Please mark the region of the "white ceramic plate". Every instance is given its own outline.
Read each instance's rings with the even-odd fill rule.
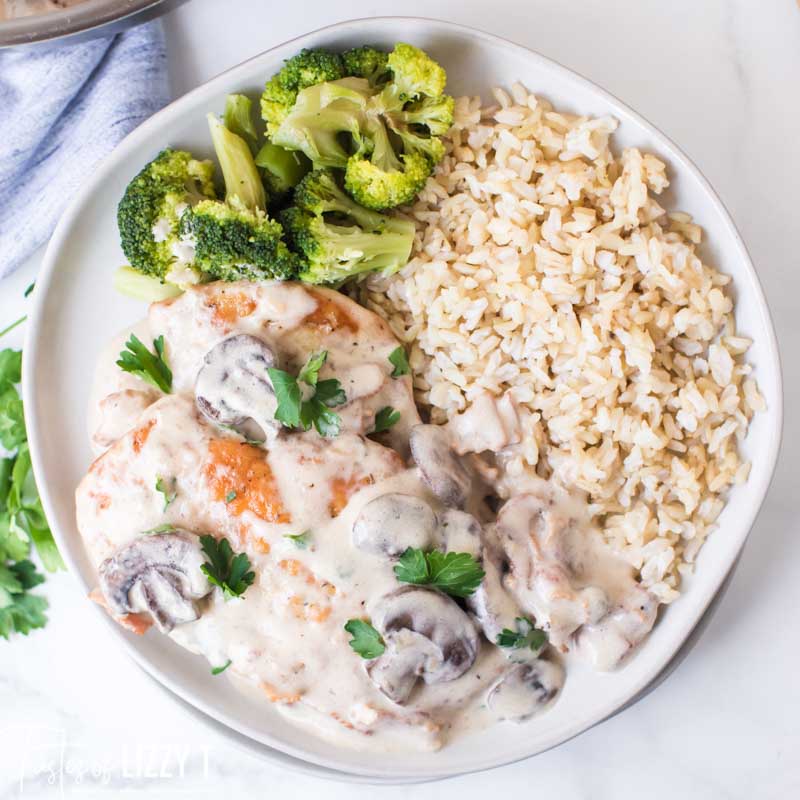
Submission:
[[[324,767],[382,780],[420,780],[484,769],[531,756],[566,740],[612,714],[642,691],[663,669],[697,623],[735,561],[766,493],[778,453],[782,416],[780,365],[774,333],[761,287],[744,246],[726,210],[697,169],[669,140],[624,105],[586,80],[531,51],[483,33],[443,22],[406,18],[383,18],[342,23],[291,41],[238,66],[178,100],[134,131],[111,155],[70,205],[52,238],[37,285],[33,315],[25,350],[24,395],[34,467],[47,514],[67,564],[88,592],[96,581],[74,523],[73,491],[90,461],[84,422],[92,367],[101,348],[111,335],[144,315],[143,305],[115,294],[111,285],[112,270],[124,261],[117,239],[115,208],[130,178],[165,145],[187,148],[201,156],[211,156],[205,113],[222,110],[227,92],[259,93],[265,79],[303,47],[327,46],[336,50],[367,43],[389,48],[397,41],[409,41],[428,51],[447,68],[450,93],[488,95],[490,87],[521,80],[529,89],[552,100],[557,108],[592,115],[612,114],[622,123],[613,140],[615,147],[638,146],[666,160],[672,184],[663,204],[690,212],[706,231],[705,259],[734,277],[738,329],[756,341],[749,354],[769,410],[754,419],[744,450],[754,464],[747,484],[733,492],[715,533],[702,550],[696,575],[684,582],[684,596],[665,612],[645,645],[624,668],[612,674],[571,672],[561,698],[551,711],[523,726],[505,724],[453,743],[438,753],[368,755],[335,747],[290,724],[268,706],[254,706],[223,680],[211,678],[206,662],[155,633],[138,638],[108,621],[119,641],[145,670],[184,700],[240,734],[289,755]]]

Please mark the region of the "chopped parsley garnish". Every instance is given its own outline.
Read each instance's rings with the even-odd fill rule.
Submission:
[[[255,580],[255,574],[251,569],[251,564],[248,557],[245,553],[234,554],[228,540],[224,537],[218,540],[209,534],[200,537],[201,548],[209,560],[201,566],[201,570],[212,584],[222,589],[226,598],[240,597]]]
[[[27,298],[33,291],[35,286],[35,282],[32,282],[26,289],[24,293],[24,297]]]
[[[395,574],[399,581],[419,585],[426,585],[455,597],[467,597],[476,590],[485,574],[480,565],[471,554],[450,552],[445,553],[435,550],[428,552],[414,548],[408,548],[402,555],[394,569]]]
[[[226,504],[231,502],[236,499],[237,495],[237,491],[231,490],[226,494],[225,498],[225,502]]]
[[[165,356],[164,339],[162,335],[153,341],[154,352],[149,351],[145,345],[132,333],[126,344],[126,350],[121,351],[119,359],[116,363],[121,369],[135,375],[165,393],[170,393],[172,388],[172,374]]]
[[[394,368],[391,374],[391,378],[397,378],[406,375],[410,373],[410,367],[406,353],[402,346],[398,346],[389,356],[388,359]]]
[[[140,535],[154,535],[171,532],[175,530],[175,527],[170,523],[165,523],[156,527],[142,531]]]
[[[519,649],[529,648],[532,650],[537,651],[541,649],[547,641],[548,637],[545,631],[536,628],[531,620],[525,617],[517,617],[515,621],[517,630],[515,631],[505,628],[498,634],[496,642],[498,646]]]
[[[377,412],[372,433],[378,433],[387,430],[393,426],[400,420],[401,414],[390,406],[386,406]]]
[[[222,673],[232,664],[232,660],[228,659],[224,665],[217,667],[211,668],[211,674],[215,676]]]
[[[157,491],[163,495],[164,499],[164,505],[163,510],[166,511],[169,506],[177,497],[177,481],[175,477],[173,477],[167,480],[161,476],[157,476],[155,487]]]
[[[353,637],[349,642],[352,649],[364,659],[371,659],[376,658],[384,653],[385,649],[385,644],[379,632],[367,621],[360,619],[351,619],[344,625],[344,629]]]
[[[287,534],[283,537],[292,541],[297,548],[302,549],[307,549],[310,543],[311,535],[311,530],[307,530],[299,534]]]
[[[311,355],[301,370],[297,378],[282,370],[275,368],[267,369],[278,403],[274,417],[288,428],[301,428],[306,431],[313,426],[321,436],[331,437],[339,434],[341,422],[340,417],[330,409],[346,403],[346,395],[337,379],[318,380],[319,372],[327,358],[327,350]],[[301,382],[314,389],[313,394],[305,400]]]

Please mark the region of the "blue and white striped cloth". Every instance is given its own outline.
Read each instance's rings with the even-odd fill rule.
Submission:
[[[45,46],[0,51],[0,279],[13,270],[46,241],[67,203],[103,157],[126,135],[168,101],[168,81],[163,31],[159,22],[151,22],[117,35],[72,45]]]

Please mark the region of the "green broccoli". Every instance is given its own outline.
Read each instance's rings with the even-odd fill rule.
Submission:
[[[390,79],[391,75],[388,68],[388,54],[372,47],[364,46],[346,51],[341,56],[345,75],[367,79],[372,87],[381,85]]]
[[[253,211],[236,203],[231,204],[208,200],[198,203],[184,214],[181,221],[181,234],[193,240],[195,264],[212,279],[229,281],[240,280],[291,279],[296,277],[301,265],[300,259],[288,249],[282,238],[283,231],[279,223],[270,219],[261,211]]]
[[[443,94],[446,72],[424,52],[410,45],[399,43],[389,55],[369,46],[346,51],[340,58],[341,68],[347,77],[309,85],[295,93],[292,108],[283,107],[280,118],[274,117],[268,131],[272,143],[286,149],[303,152],[316,168],[324,167],[344,171],[344,188],[359,203],[378,211],[413,201],[446,150],[441,139],[452,123],[453,99]],[[300,54],[306,60],[311,59],[311,50]],[[328,59],[332,54],[322,51]]]
[[[251,151],[246,141],[241,137],[229,130],[215,114],[209,112],[207,116],[213,145],[224,177],[227,202],[237,202],[251,211],[264,211],[266,207],[266,192]]]
[[[122,249],[131,266],[143,273],[164,282],[177,260],[181,264],[184,247],[179,231],[181,214],[198,200],[216,197],[213,185],[213,162],[195,160],[189,152],[165,149],[141,170],[128,186],[118,208],[117,217]]]
[[[268,81],[261,99],[262,116],[267,124],[268,135],[272,137],[285,118],[291,112],[300,90],[320,83],[337,80],[345,76],[342,60],[338,54],[320,50],[305,50],[285,62],[284,67]]]
[[[299,276],[301,280],[312,283],[340,283],[356,275],[375,270],[390,274],[401,268],[408,260],[413,242],[415,229],[412,222],[392,217],[364,208],[350,198],[338,185],[331,171],[315,170],[307,175],[295,189],[294,199],[295,205],[282,213],[281,219],[291,246],[305,257],[307,265]]]
[[[300,151],[291,151],[267,141],[259,151],[255,158],[256,165],[264,171],[265,180],[269,189],[271,206],[279,206],[290,192],[311,169],[311,161]]]

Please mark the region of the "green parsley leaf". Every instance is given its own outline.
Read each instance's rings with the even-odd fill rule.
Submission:
[[[394,368],[391,374],[391,378],[397,378],[406,375],[410,373],[410,367],[405,350],[402,346],[398,346],[389,356],[388,359]]]
[[[291,540],[298,549],[307,549],[310,543],[311,533],[310,529],[298,534],[288,534],[283,537]]]
[[[141,531],[141,535],[156,535],[164,533],[168,533],[174,531],[175,527],[170,523],[165,523],[158,526],[147,530]]]
[[[47,619],[44,613],[48,605],[46,599],[39,596],[28,594],[28,590],[40,584],[44,579],[37,571],[33,563],[28,560],[21,560],[16,563],[5,565],[0,564],[0,636],[7,639],[15,632],[27,635],[32,629],[44,627]]]
[[[375,417],[374,427],[372,433],[378,433],[387,430],[396,424],[400,420],[401,416],[400,412],[389,406],[379,409]]]
[[[35,286],[35,282],[32,282],[26,289],[24,293],[24,297],[27,298],[33,291]]]
[[[21,379],[22,352],[7,348],[0,352],[0,390],[5,390],[8,386],[20,383]]]
[[[536,628],[531,620],[526,617],[518,617],[515,621],[517,629],[515,632],[505,627],[498,635],[496,640],[497,646],[519,649],[529,648],[534,651],[540,650],[545,644],[548,638],[546,632]]]
[[[232,664],[232,660],[228,659],[226,663],[219,667],[215,667],[211,669],[211,674],[215,676],[222,673]]]
[[[244,552],[234,555],[228,540],[224,537],[218,540],[209,535],[200,536],[201,548],[210,560],[203,564],[201,569],[211,583],[219,587],[223,590],[226,599],[241,596],[245,591],[255,580],[255,573],[250,570],[251,564],[248,557]]]
[[[308,359],[298,375],[297,380],[302,381],[311,386],[317,385],[319,371],[326,361],[328,353],[327,351],[322,351],[316,354],[312,354]]]
[[[164,337],[160,336],[153,341],[154,352],[149,351],[146,346],[132,333],[126,344],[127,349],[122,351],[116,364],[123,370],[135,375],[165,393],[171,393],[172,385],[172,374],[165,357]]]
[[[23,403],[13,385],[9,385],[0,395],[0,444],[5,450],[12,451],[27,440],[27,436],[24,418]]]
[[[378,631],[367,621],[360,619],[350,619],[343,627],[353,637],[349,642],[352,649],[364,659],[373,659],[383,654],[385,650],[385,643]]]
[[[169,506],[177,497],[177,479],[174,477],[166,480],[160,476],[157,476],[155,487],[157,491],[163,495],[164,499],[164,503],[163,510],[166,511]]]
[[[485,574],[480,565],[470,553],[441,552],[436,550],[427,552],[414,548],[408,548],[403,554],[394,568],[395,576],[402,582],[430,586],[454,597],[467,597],[476,590]]]
[[[268,373],[278,402],[274,418],[289,428],[300,428],[300,415],[302,400],[302,392],[296,379],[285,371],[275,368],[268,368]]]
[[[268,371],[278,403],[274,418],[288,427],[310,430],[312,426],[323,436],[330,437],[338,435],[341,424],[340,417],[330,409],[346,402],[346,395],[337,379],[318,380],[319,371],[327,357],[327,350],[310,357],[302,369],[297,379],[281,369],[270,368]],[[303,392],[298,382],[302,381],[315,389],[314,395],[304,401]]]
[[[225,502],[226,504],[231,502],[236,499],[237,495],[237,491],[231,490],[226,494],[225,498]]]

